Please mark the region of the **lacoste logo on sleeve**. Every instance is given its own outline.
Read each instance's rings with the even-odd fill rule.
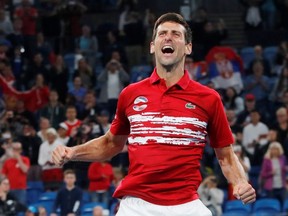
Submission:
[[[185,106],[185,108],[190,109],[195,109],[196,107],[197,106],[191,103],[186,103]]]

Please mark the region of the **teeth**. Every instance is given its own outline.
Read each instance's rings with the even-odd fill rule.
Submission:
[[[166,49],[170,49],[174,50],[175,49],[171,46],[170,46],[167,45],[163,47],[162,50]]]

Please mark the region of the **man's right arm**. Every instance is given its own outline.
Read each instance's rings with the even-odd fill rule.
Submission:
[[[93,139],[81,145],[74,146],[74,147],[59,146],[53,151],[52,156],[52,162],[60,166],[66,162],[70,160],[75,161],[103,161],[111,158],[117,154],[121,152],[127,141],[128,137],[127,135],[113,135],[109,130],[106,134],[98,138]]]

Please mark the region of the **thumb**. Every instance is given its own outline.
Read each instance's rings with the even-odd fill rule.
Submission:
[[[233,196],[237,198],[239,201],[240,197],[239,192],[239,188],[237,185],[233,187]]]

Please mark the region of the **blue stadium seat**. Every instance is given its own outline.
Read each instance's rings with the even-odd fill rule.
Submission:
[[[226,212],[228,213],[223,213],[222,216],[250,216],[250,214],[248,213],[241,213],[235,212],[237,213],[233,212]]]
[[[259,177],[261,169],[261,166],[251,166],[250,170],[248,174],[249,175],[249,179],[254,189],[257,191],[259,187]]]
[[[89,193],[90,192],[84,191],[83,192],[82,200],[83,204],[91,202],[91,197]]]
[[[224,212],[227,213],[234,213],[243,214],[241,213],[245,214],[249,214],[252,210],[252,208],[251,204],[247,204],[245,205],[241,202],[243,201],[237,200],[233,200],[231,201],[227,201],[225,207]]]
[[[57,192],[55,191],[48,191],[50,192],[45,192],[40,195],[39,200],[39,201],[43,202],[48,201],[54,201],[56,198]]]
[[[54,204],[54,201],[49,200],[51,201],[46,200],[48,201],[40,201],[36,203],[31,204],[30,206],[33,206],[37,208],[40,206],[44,207],[46,209],[47,213],[47,215],[50,215],[52,212]]]
[[[263,54],[264,58],[265,58],[269,61],[271,68],[274,66],[276,54],[277,54],[278,48],[277,46],[267,46],[269,47],[265,47],[263,51]]]
[[[240,51],[240,56],[242,59],[244,64],[244,68],[246,69],[248,68],[250,63],[251,63],[255,56],[254,49],[253,47],[243,47]]]
[[[271,215],[273,214],[280,213],[281,211],[281,205],[279,200],[272,198],[264,198],[262,199],[256,200],[253,206],[252,211],[254,213],[266,213]]]
[[[130,73],[130,83],[133,83],[141,80],[145,78],[149,77],[152,72],[153,68],[149,65],[136,65],[138,66],[133,66]]]
[[[33,203],[37,202],[40,196],[44,191],[43,181],[28,181],[27,184],[27,190],[26,188],[27,194],[27,204],[29,205]]]
[[[288,199],[287,197],[284,201],[282,211],[284,212],[288,212]]]

